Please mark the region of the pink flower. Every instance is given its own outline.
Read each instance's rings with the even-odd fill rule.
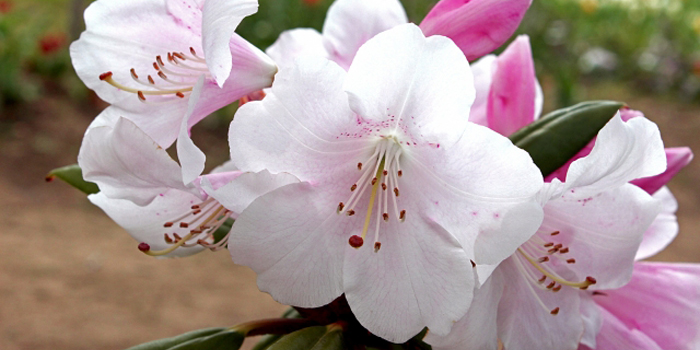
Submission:
[[[189,97],[200,74],[205,77],[202,89],[202,100],[187,124],[188,129],[207,115],[247,94],[269,86],[277,68],[265,54],[233,32],[243,18],[257,11],[257,0],[97,0],[85,11],[86,31],[70,46],[73,64],[79,77],[104,100],[112,104],[95,121],[93,125],[113,125],[120,116],[132,121],[163,147],[169,147],[179,134],[181,119],[187,109]]]
[[[304,57],[281,69],[265,99],[245,104],[238,112],[229,130],[232,161],[244,171],[289,172],[303,182],[282,187],[255,200],[237,219],[232,231],[230,248],[234,262],[250,266],[258,275],[258,286],[282,303],[305,307],[323,306],[343,294],[360,323],[373,333],[390,341],[404,342],[427,326],[435,334],[445,334],[467,311],[475,282],[470,259],[483,264],[498,264],[528,238],[540,223],[541,209],[534,197],[541,185],[541,176],[529,157],[507,139],[486,128],[466,121],[474,91],[467,59],[450,40],[437,36],[426,39],[416,25],[404,24],[377,35],[360,48],[347,73],[335,63],[316,57]]]

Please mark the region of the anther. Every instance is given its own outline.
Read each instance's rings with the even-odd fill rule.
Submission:
[[[173,226],[173,222],[166,222],[164,225],[164,227],[169,228],[167,227],[171,227]]]
[[[182,222],[178,225],[182,228],[188,228],[189,224],[185,222]]]
[[[543,258],[542,256],[539,260],[539,264],[540,263],[548,262],[549,261],[549,257],[545,256]]]
[[[363,245],[364,241],[363,238],[357,235],[354,235],[350,237],[349,242],[350,246],[354,248],[359,248]]]
[[[343,202],[340,202],[338,206],[337,211],[339,214],[342,211],[345,206]]]
[[[190,233],[195,234],[201,234],[203,231],[200,229],[194,229],[196,230],[191,230]]]
[[[559,234],[561,232],[559,231],[555,231],[550,234],[551,236],[555,236]]]
[[[386,170],[384,170],[383,173],[384,176],[387,176],[388,175],[388,171]]]
[[[200,205],[195,205],[191,206],[191,209],[194,209],[192,210],[196,209],[200,209]]]
[[[375,177],[374,177],[371,182],[371,185],[375,185],[377,183],[378,179]]]
[[[362,165],[362,163],[358,163],[357,166],[358,170],[362,170],[363,163]]]
[[[564,248],[559,250],[560,255],[561,254],[565,254],[569,252],[569,248],[567,247]]]
[[[401,177],[402,175],[402,170],[399,170],[398,173],[398,177]]]
[[[472,260],[470,259],[471,264],[474,269],[476,267],[476,263]]]
[[[403,222],[405,219],[406,214],[406,210],[401,210],[399,217],[399,219]]]
[[[562,248],[563,246],[563,244],[557,244],[553,247],[557,249],[557,250]]]
[[[351,209],[347,211],[347,215],[349,216],[353,216],[355,213],[356,212],[352,209]]]
[[[160,67],[155,61],[153,64],[154,69],[158,71],[160,71]]]
[[[560,308],[558,307],[555,308],[549,312],[551,313],[549,314],[556,315],[559,313]]]
[[[381,243],[379,242],[375,242],[374,247],[374,251],[375,253],[379,251],[381,247]]]
[[[383,213],[383,218],[385,222],[388,222],[389,220],[389,214],[387,213]]]
[[[138,245],[138,249],[143,252],[147,252],[150,251],[150,245],[144,242],[143,242]]]
[[[554,246],[554,243],[550,242],[551,243],[547,243],[543,245],[543,246],[547,248],[550,247]]]
[[[183,239],[182,238],[182,237],[177,234],[178,233],[173,233],[174,239],[175,237],[175,242],[177,242]]]
[[[196,56],[197,55],[195,49],[192,47],[188,48],[190,49],[190,53],[193,53],[191,54]]]
[[[141,101],[146,101],[146,99],[144,93],[142,91],[138,91],[137,93],[138,97]]]
[[[569,259],[568,259],[565,261],[569,264],[573,264],[576,263],[576,260],[573,258]]]
[[[538,281],[539,283],[543,283],[546,279],[548,277],[545,275],[543,275]]]
[[[399,190],[396,186],[394,189],[394,193],[397,198],[399,195]]]
[[[186,59],[182,54],[178,53],[173,53],[172,56],[176,57],[181,60],[186,60]]]
[[[185,96],[182,92],[178,92],[177,91],[176,96],[180,98],[184,98]]]
[[[560,285],[558,285],[552,289],[553,292],[557,292],[561,290],[562,286]]]
[[[103,81],[104,81],[112,77],[113,75],[114,74],[110,71],[111,72],[106,72],[101,74],[99,77],[100,80]]]
[[[556,286],[556,282],[553,281],[549,283],[546,287],[547,289],[551,289]]]
[[[131,68],[130,71],[131,74],[134,79],[138,79],[139,78],[137,74],[136,73],[134,68]]]
[[[166,243],[173,243],[173,241],[167,233],[165,234],[164,235],[164,239]]]
[[[595,291],[594,292],[593,290],[592,295],[596,296],[597,295],[607,296],[607,294],[603,292]]]
[[[197,214],[201,213],[201,210],[199,209],[195,210],[191,213],[194,215],[198,215]]]
[[[548,253],[552,254],[557,252],[559,249],[555,247],[548,250]]]
[[[351,191],[355,191],[357,188],[357,184],[353,184],[350,189]]]
[[[597,282],[598,281],[594,278],[590,276],[587,276],[585,280],[591,284],[596,284]]]
[[[164,64],[160,55],[159,55],[157,56],[156,57],[157,62],[160,66],[164,66]]]
[[[150,74],[149,76],[148,74],[148,80],[150,84],[155,85],[155,81]]]
[[[387,186],[386,183],[382,183],[382,187],[383,191],[386,191],[387,190]]]

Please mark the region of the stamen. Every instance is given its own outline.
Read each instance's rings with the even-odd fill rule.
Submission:
[[[558,307],[554,308],[553,311],[552,309],[550,313],[553,315],[557,315],[559,312],[560,308]]]
[[[518,247],[518,250],[525,259],[529,261],[532,266],[533,266],[547,277],[554,281],[558,282],[559,284],[566,285],[572,287],[581,289],[585,289],[589,286],[596,283],[595,279],[589,276],[584,281],[580,282],[572,282],[564,279],[552,272],[551,272],[544,268],[528,254],[522,249]]]
[[[381,246],[381,243],[379,242],[375,242],[374,247],[374,252],[376,253],[380,250]]]

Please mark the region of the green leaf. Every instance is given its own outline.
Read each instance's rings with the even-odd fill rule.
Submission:
[[[270,334],[262,337],[256,344],[252,349],[253,350],[265,350],[269,348],[270,347],[281,338],[282,338],[282,335],[276,335]]]
[[[343,332],[341,328],[337,328],[328,332],[320,338],[311,350],[342,350],[346,347],[344,345]]]
[[[535,122],[517,131],[509,137],[514,144],[528,152],[544,176],[549,175],[573,157],[595,137],[599,131],[616,113],[625,103],[610,101],[589,101],[570,107],[552,112]]]
[[[194,339],[209,336],[213,334],[219,333],[225,330],[225,328],[207,328],[189,332],[170,338],[161,339],[142,344],[132,347],[126,350],[168,350],[178,345]]]
[[[315,326],[302,329],[284,336],[267,349],[269,350],[309,350],[326,334],[327,328],[324,326]]]
[[[227,236],[230,231],[234,221],[233,219],[227,219],[214,233],[214,243],[218,243]]]
[[[235,331],[226,330],[207,336],[193,339],[170,348],[167,350],[236,350],[240,348],[245,338],[245,334]]]
[[[52,170],[48,175],[47,178],[49,181],[55,177],[60,179],[79,190],[87,194],[91,194],[98,193],[99,189],[97,185],[91,182],[88,182],[83,179],[82,172],[81,168],[76,164],[66,166]]]

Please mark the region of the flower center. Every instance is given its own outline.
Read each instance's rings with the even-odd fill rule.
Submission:
[[[527,285],[529,290],[539,303],[545,310],[553,315],[558,315],[560,308],[558,307],[551,309],[544,304],[537,294],[535,288],[547,292],[559,292],[563,286],[585,290],[591,285],[596,284],[596,279],[590,276],[580,282],[568,280],[562,277],[553,270],[555,264],[555,260],[567,264],[575,264],[577,260],[569,255],[570,249],[568,247],[556,242],[556,236],[561,232],[555,231],[548,235],[552,239],[544,240],[537,234],[528,241],[518,248],[517,254],[513,255],[516,266],[529,283]],[[541,273],[541,277],[536,277]]]
[[[400,165],[402,150],[397,139],[393,136],[383,137],[376,147],[373,154],[364,162],[357,163],[357,167],[361,174],[358,180],[350,188],[350,198],[345,202],[340,202],[337,208],[337,214],[344,213],[350,217],[356,214],[355,208],[364,194],[369,190],[370,194],[369,201],[361,235],[350,236],[349,243],[353,248],[359,248],[364,244],[376,202],[376,212],[374,242],[374,248],[375,252],[379,251],[381,244],[379,237],[380,226],[382,222],[388,223],[392,217],[399,222],[404,222],[406,215],[406,210],[399,210],[397,199],[400,194],[398,180],[403,174]],[[390,216],[390,206],[394,207],[393,212]]]
[[[138,84],[148,89],[133,88],[114,80],[112,71],[101,74],[98,78],[121,90],[136,94],[141,102],[146,102],[146,96],[167,96],[171,97],[184,98],[186,93],[191,92],[198,77],[202,74],[208,74],[209,70],[206,66],[206,61],[203,57],[198,56],[194,48],[190,47],[190,55],[180,52],[167,52],[167,64],[159,54],[153,64],[157,79],[150,75],[143,79],[139,76],[134,68],[130,69],[131,78]]]
[[[180,247],[191,247],[200,245],[213,251],[219,250],[226,245],[228,238],[228,234],[217,242],[214,233],[232,216],[233,212],[225,208],[217,201],[212,198],[209,198],[198,204],[192,205],[189,211],[171,221],[165,222],[163,226],[166,228],[171,228],[177,224],[177,227],[186,229],[190,228],[190,232],[183,237],[176,233],[164,233],[164,241],[171,246],[161,251],[152,251],[147,243],[143,243],[139,244],[139,249],[147,255],[156,256],[162,256],[170,253]]]

